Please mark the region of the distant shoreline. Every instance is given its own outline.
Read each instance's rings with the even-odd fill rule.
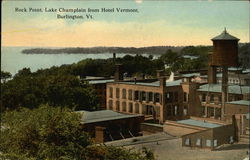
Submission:
[[[66,47],[62,48],[46,47],[37,47],[33,48],[23,47],[28,49],[24,49],[20,52],[23,54],[97,54],[108,53],[113,54],[111,53],[124,54],[146,54],[159,55],[163,54],[169,49],[170,49],[174,52],[178,52],[182,49],[190,46],[151,46],[147,47],[99,47]],[[197,45],[199,46],[194,46],[192,47],[197,47],[201,46],[206,47],[212,47],[212,45]],[[243,46],[250,43],[239,43],[239,47]]]
[[[22,52],[24,54],[95,54],[108,53],[113,54],[111,53],[124,54],[146,54],[159,55],[163,54],[169,49],[176,52],[180,51],[183,47],[165,46],[154,46],[152,47],[143,47],[139,48],[131,47],[96,47],[86,48],[82,47],[58,48],[37,48],[23,49]]]

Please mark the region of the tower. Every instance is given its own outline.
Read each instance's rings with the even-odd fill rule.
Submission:
[[[211,55],[210,56],[208,73],[209,79],[208,77],[208,82],[209,84],[216,83],[216,75],[217,67],[221,67],[222,71],[222,89],[221,87],[222,95],[222,102],[221,115],[223,119],[225,108],[225,104],[228,100],[227,93],[228,95],[228,67],[237,67],[238,65],[238,43],[239,39],[231,35],[227,32],[225,27],[225,30],[219,35],[211,39],[213,42],[213,51]]]

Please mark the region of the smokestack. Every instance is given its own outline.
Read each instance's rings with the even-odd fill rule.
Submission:
[[[208,83],[211,84],[216,84],[217,82],[217,76],[216,78],[217,74],[217,67],[212,65],[212,52],[209,53],[208,69]]]
[[[116,53],[113,53],[113,61],[115,64],[116,60]]]
[[[115,66],[116,68],[115,75],[114,79],[115,77],[115,82],[122,81],[123,79],[123,75],[121,70],[122,66],[122,64],[116,64]]]
[[[157,78],[159,79],[160,83],[160,92],[161,96],[160,100],[161,98],[160,103],[163,105],[160,108],[160,122],[163,123],[165,122],[166,114],[165,98],[166,86],[166,78],[163,70],[157,70]]]
[[[164,70],[157,70],[157,76],[158,80],[159,78],[164,76]]]

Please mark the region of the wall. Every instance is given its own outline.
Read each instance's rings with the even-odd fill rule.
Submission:
[[[250,112],[250,107],[246,105],[232,104],[228,104],[227,102],[225,109],[225,120],[229,122],[232,122],[232,116],[236,114],[245,114]]]
[[[150,124],[142,123],[141,123],[140,127],[142,132],[153,133],[163,132],[163,126],[157,125],[159,126]]]
[[[114,120],[106,121],[91,123],[82,124],[83,129],[84,131],[89,133],[90,136],[96,139],[96,142],[107,141],[109,141],[110,140],[108,136],[105,131],[106,131],[110,132],[114,139],[119,140],[117,139],[122,139],[122,138],[119,133],[119,127],[122,127],[127,129],[127,131],[129,130],[134,136],[139,136],[141,131],[140,128],[140,124],[144,121],[144,117],[143,116],[139,116],[139,117],[126,118]],[[125,137],[126,138],[131,137],[129,133],[130,132],[124,132],[123,133]],[[103,132],[101,131],[103,128]],[[102,136],[104,137],[99,137]]]
[[[212,148],[206,145],[206,140],[211,140],[212,143],[213,137],[213,133],[212,129],[207,129],[199,132],[198,132],[185,135],[182,136],[182,146],[184,146],[194,148],[206,148],[210,149]],[[185,142],[185,141],[188,137],[190,140],[190,145],[186,145]],[[199,145],[196,144],[197,140],[198,139],[202,140],[201,141],[201,144]]]
[[[224,144],[228,144],[230,139],[230,136],[233,136],[234,137],[234,141],[236,141],[236,137],[235,128],[233,124],[228,124],[230,125],[221,126],[223,127],[218,127],[213,129],[213,138],[218,140],[218,146]]]
[[[185,135],[182,136],[182,144],[183,146],[202,148],[206,148],[213,149],[223,144],[228,144],[230,139],[230,136],[233,136],[235,140],[235,133],[234,126],[230,124],[231,125],[225,125],[220,127],[212,128],[207,128],[206,130],[189,134]],[[186,145],[185,142],[187,138],[189,138],[191,142],[190,145]],[[197,139],[200,139],[201,141],[201,145],[197,145]],[[211,146],[207,146],[207,140],[210,140],[211,144]],[[216,140],[217,144],[216,146],[215,142]]]
[[[119,83],[107,83],[106,95],[107,95],[106,101],[107,109],[109,109],[120,112],[131,113],[138,113],[142,114],[147,115],[147,106],[152,106],[154,109],[155,113],[154,117],[162,123],[167,119],[177,120],[178,119],[183,119],[183,94],[181,86],[171,86],[163,88],[158,86],[149,86],[137,84],[126,84],[121,82]],[[160,102],[148,101],[148,99],[144,100],[135,100],[135,91],[143,92],[147,92],[146,93],[147,98],[149,92],[156,93],[160,95]],[[178,96],[177,101],[173,102],[166,101],[164,100],[167,92],[178,92]],[[174,106],[178,106],[178,113],[177,115],[173,115],[173,108]],[[129,90],[132,90],[132,99],[129,99]],[[119,98],[117,98],[116,93],[116,89],[119,88]],[[126,96],[127,97],[123,98],[123,89],[127,90],[126,91]],[[167,115],[166,113],[168,109],[166,108],[170,108],[171,115]],[[113,92],[113,94],[111,98],[110,88],[112,88]],[[134,111],[130,111],[130,105],[132,105],[133,109],[132,110]],[[123,109],[123,105],[126,105],[126,109]],[[165,89],[165,94],[163,94],[163,93]],[[111,108],[110,104],[111,102],[112,106]]]

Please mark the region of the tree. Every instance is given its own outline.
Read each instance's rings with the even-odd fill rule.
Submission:
[[[0,148],[1,152],[11,155],[18,155],[23,156],[28,158],[49,159],[57,159],[69,157],[73,159],[73,158],[80,159],[81,153],[83,149],[91,143],[91,141],[87,134],[83,132],[79,124],[81,117],[80,113],[75,113],[68,109],[59,107],[55,108],[45,105],[33,110],[22,108],[17,111],[9,111],[3,114],[2,122],[3,128],[1,133],[0,142]]]
[[[152,152],[144,148],[142,151],[135,151],[123,148],[119,148],[111,146],[105,146],[93,145],[92,141],[86,133],[82,131],[80,124],[80,120],[83,115],[75,112],[67,108],[53,107],[47,105],[43,105],[38,108],[31,110],[32,109],[23,108],[13,111],[8,111],[3,114],[2,121],[0,141],[0,159],[21,160],[38,160],[42,159],[51,160],[120,160],[153,160],[154,156]]]
[[[11,73],[9,72],[1,71],[1,80],[5,81],[4,82],[8,79],[12,77]]]
[[[52,106],[64,106],[78,110],[94,110],[98,109],[98,105],[97,96],[94,89],[89,85],[82,83],[76,76],[65,74],[48,75],[44,72],[37,74],[38,73],[23,74],[16,76],[11,80],[3,84],[1,88],[2,97],[2,102],[1,106],[2,110],[10,109],[14,109],[20,107],[20,106],[30,108],[37,108],[39,105],[47,103]]]

